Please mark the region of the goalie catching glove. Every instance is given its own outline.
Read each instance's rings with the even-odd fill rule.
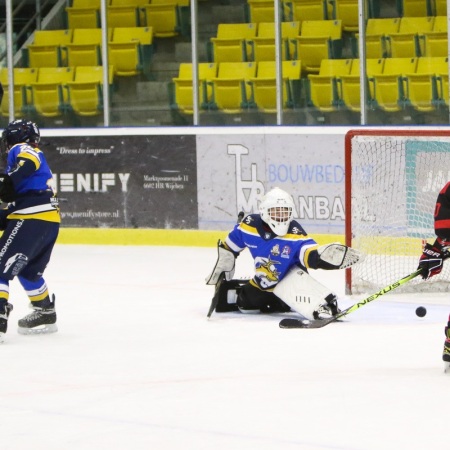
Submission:
[[[230,250],[223,242],[219,240],[218,243],[218,257],[214,268],[212,272],[206,279],[206,284],[211,285],[216,285],[222,273],[225,273],[225,279],[228,281],[232,279],[234,274],[235,268],[235,261],[238,254]]]
[[[450,242],[440,238],[437,238],[433,245],[427,243],[424,248],[422,255],[420,258],[418,269],[422,269],[422,273],[421,275],[424,280],[426,280],[438,274],[442,271],[443,263],[444,259],[448,258],[450,246]]]
[[[343,269],[347,268],[363,260],[363,256],[362,253],[348,246],[337,243],[328,244],[320,246],[317,250],[319,257],[317,268],[326,270]]]

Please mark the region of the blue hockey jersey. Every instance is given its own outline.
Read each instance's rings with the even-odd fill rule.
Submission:
[[[20,143],[13,146],[9,151],[7,157],[7,166],[6,171],[10,176],[13,182],[16,194],[16,199],[8,205],[7,212],[7,219],[35,219],[53,222],[60,222],[60,218],[59,207],[54,186],[53,176],[45,157],[41,150],[25,143]]]
[[[255,274],[250,283],[260,289],[272,291],[276,285],[288,272],[295,265],[306,271],[316,259],[310,257],[312,252],[317,255],[318,244],[309,236],[297,221],[293,220],[286,235],[278,236],[263,222],[259,214],[252,214],[245,217],[242,222],[236,225],[226,238],[225,243],[232,251],[238,253],[248,248],[254,260]]]

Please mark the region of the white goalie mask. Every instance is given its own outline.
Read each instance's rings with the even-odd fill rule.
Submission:
[[[260,214],[263,221],[268,224],[272,231],[279,236],[283,236],[287,234],[289,226],[293,218],[294,208],[293,198],[286,192],[281,189],[276,187],[269,191],[263,198],[260,205]]]

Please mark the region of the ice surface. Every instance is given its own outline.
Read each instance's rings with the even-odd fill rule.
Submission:
[[[450,309],[450,294],[388,294],[348,316],[347,321],[316,330],[287,330],[277,327],[282,316],[250,316],[237,313],[213,314],[209,322],[206,318],[213,290],[203,282],[215,263],[216,249],[202,248],[57,245],[45,277],[56,298],[59,333],[25,337],[17,333],[17,320],[29,312],[26,298],[16,280],[11,285],[11,300],[14,304],[5,341],[0,347],[2,358],[0,401],[1,427],[0,440],[2,450],[43,449],[166,450],[238,450],[331,449],[336,450],[439,449],[448,448],[448,406],[450,402],[450,376],[445,374],[441,355],[444,339],[444,328]],[[343,272],[318,271],[311,273],[343,296]],[[251,273],[250,258],[243,254],[238,260],[237,277]],[[420,320],[414,313],[418,305],[426,306],[428,314]],[[357,300],[343,297],[342,306]]]

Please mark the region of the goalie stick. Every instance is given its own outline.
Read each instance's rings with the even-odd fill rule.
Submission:
[[[391,284],[385,287],[379,291],[360,301],[347,308],[331,318],[319,320],[311,321],[307,319],[302,319],[286,318],[281,320],[279,324],[280,328],[313,328],[311,329],[321,328],[344,317],[360,308],[397,288],[418,276],[423,272],[421,268],[414,272]]]
[[[209,319],[216,308],[219,301],[219,293],[220,287],[223,282],[225,279],[225,272],[222,272],[220,275],[215,287],[214,295],[211,301],[211,303],[207,316],[208,320]],[[242,210],[238,215],[237,220],[238,225],[242,220],[245,214]]]

